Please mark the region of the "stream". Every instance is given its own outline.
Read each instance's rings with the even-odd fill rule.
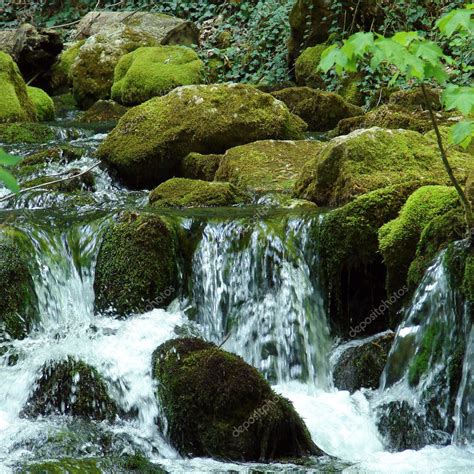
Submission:
[[[0,219],[24,233],[32,244],[31,268],[40,309],[40,322],[26,339],[0,342],[0,473],[16,472],[20,462],[53,459],[61,456],[90,457],[139,451],[167,472],[313,472],[331,468],[333,472],[474,472],[474,334],[468,312],[448,280],[442,255],[432,264],[405,311],[384,371],[380,390],[340,391],[332,383],[332,369],[341,349],[340,341],[331,336],[324,303],[326,297],[317,277],[318,251],[311,230],[318,226],[325,213],[269,210],[260,218],[242,209],[221,213],[168,212],[182,229],[200,233],[193,253],[187,285],[167,308],[134,315],[124,320],[94,313],[94,284],[95,264],[101,238],[109,220],[120,210],[145,206],[148,193],[126,191],[104,169],[95,168],[96,188],[84,205],[77,206],[65,196],[37,190],[0,203]],[[155,421],[159,414],[151,371],[151,356],[157,346],[178,335],[196,335],[222,346],[261,371],[276,391],[291,400],[308,427],[314,442],[328,454],[310,466],[227,463],[205,458],[183,459],[160,434]],[[22,418],[21,413],[45,363],[63,360],[72,355],[93,367],[102,375],[121,414],[114,423],[78,421],[67,417]],[[434,389],[439,412],[446,413],[449,387],[442,384],[451,346],[459,343],[460,333],[467,335],[461,384],[457,392],[451,438],[415,451],[389,452],[377,426],[381,406],[391,401],[415,400],[414,410],[425,415]],[[49,144],[4,146],[9,152],[23,155],[62,143],[85,147],[83,157],[67,166],[85,170],[95,163],[93,152],[106,135],[104,129],[85,128],[73,122],[74,116],[55,124],[57,139]],[[443,324],[443,351],[437,358],[431,357],[429,374],[414,389],[408,382],[411,360],[418,352],[426,332],[436,324]],[[43,174],[57,174],[65,170],[63,164],[50,163]],[[0,197],[9,193],[0,188]]]

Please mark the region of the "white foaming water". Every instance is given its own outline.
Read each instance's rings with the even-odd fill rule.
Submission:
[[[275,222],[255,222],[237,221],[208,223],[204,229],[202,239],[195,253],[193,264],[193,300],[197,313],[196,319],[203,327],[207,338],[217,343],[229,336],[223,348],[240,355],[249,363],[261,370],[270,381],[300,380],[323,387],[329,387],[329,369],[327,357],[330,346],[329,332],[321,293],[311,275],[315,256],[314,249],[310,248],[312,226],[317,224],[318,216],[306,220],[293,218]]]

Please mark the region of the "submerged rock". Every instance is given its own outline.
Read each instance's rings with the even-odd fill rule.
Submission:
[[[108,136],[99,148],[98,157],[117,172],[119,178],[130,186],[139,188],[153,187],[179,174],[182,159],[191,152],[218,154],[223,153],[229,148],[257,140],[270,138],[281,139],[301,139],[306,125],[300,118],[290,113],[285,105],[270,95],[259,91],[251,86],[235,84],[185,86],[175,89],[165,96],[152,99],[132,109],[123,116],[118,125]]]
[[[157,46],[163,44],[180,44],[189,45],[198,42],[198,31],[193,23],[161,14],[138,12],[132,15],[127,12],[91,12],[82,19],[77,28],[76,38],[86,40],[80,47],[76,58],[72,64],[69,74],[72,82],[74,96],[81,108],[88,108],[97,100],[110,98],[110,93],[113,82],[114,70],[121,57],[133,51],[142,46]]]
[[[459,199],[454,187],[440,186],[424,186],[413,193],[402,208],[398,217],[382,226],[379,231],[379,248],[384,260],[387,270],[387,292],[396,291],[407,283],[407,274],[411,263],[415,257],[418,242],[425,227],[435,218],[459,207]],[[395,304],[392,310],[396,310],[401,305]]]
[[[150,193],[149,198],[150,203],[155,207],[177,207],[181,208],[198,207],[219,207],[230,206],[244,202],[244,196],[236,187],[229,183],[217,182],[212,182],[182,178],[173,178],[161,184]]]
[[[10,144],[29,143],[47,143],[55,138],[55,134],[51,127],[42,124],[32,123],[13,123],[11,124],[0,124],[0,143]]]
[[[304,140],[298,141],[263,140],[229,149],[222,158],[214,179],[220,181],[227,181],[243,189],[256,193],[264,193],[279,191],[291,192],[300,171],[304,164],[317,155],[323,146],[321,142]]]
[[[327,143],[318,156],[308,161],[300,175],[295,186],[295,196],[311,200],[320,205],[339,205],[350,201],[360,194],[390,185],[406,183],[412,181],[424,181],[437,184],[450,184],[436,146],[431,140],[427,140],[419,133],[407,130],[388,130],[377,128],[358,130],[348,135],[336,138]],[[474,167],[474,162],[470,156],[453,150],[450,154],[450,162],[459,181],[464,184]]]
[[[80,116],[79,121],[86,123],[94,123],[99,122],[118,121],[129,109],[117,103],[112,100],[100,100],[95,103],[85,112]]]
[[[55,108],[54,103],[50,96],[46,92],[39,88],[27,86],[27,92],[30,99],[33,103],[35,107],[38,121],[53,121],[55,117]]]
[[[36,121],[36,112],[35,107],[28,94],[26,85],[17,66],[11,57],[7,54],[0,51],[0,87],[1,91],[0,100],[0,122]],[[2,141],[0,133],[0,141]]]
[[[122,104],[130,106],[139,104],[157,96],[163,96],[176,87],[201,83],[203,74],[203,63],[193,49],[183,46],[160,46],[156,47],[142,47],[122,57],[115,68],[114,81],[111,92],[112,98]]]
[[[98,311],[124,316],[134,312],[141,312],[164,306],[169,303],[177,290],[177,266],[175,252],[174,234],[167,224],[160,218],[151,214],[126,212],[110,225],[103,238],[99,251],[97,260],[94,287],[96,297],[95,306]]]
[[[39,317],[38,312],[37,299],[28,262],[28,252],[27,248],[29,244],[23,234],[9,226],[0,225],[0,291],[2,295],[0,299],[0,339],[9,338],[21,339],[27,335],[33,328]]]
[[[389,352],[394,339],[394,332],[385,333],[362,344],[347,348],[339,357],[333,371],[334,386],[340,390],[348,390],[351,394],[362,388],[378,389],[380,378],[383,372],[387,358]]]
[[[26,181],[21,182],[21,188],[29,188],[39,186],[44,186],[44,189],[66,193],[72,193],[78,191],[95,191],[95,178],[93,172],[88,172],[82,175],[82,170],[78,169],[70,169],[62,173],[60,178],[57,176],[43,176]],[[59,179],[63,180],[59,182],[54,182]]]
[[[66,361],[45,364],[35,390],[30,396],[23,410],[23,415],[29,417],[57,415],[68,415],[97,420],[113,420],[117,412],[116,405],[108,394],[107,388],[100,374],[93,367],[69,357]]]
[[[301,456],[323,454],[312,441],[305,425],[289,401],[275,393],[257,370],[244,362],[240,357],[226,352],[211,344],[199,339],[186,338],[169,341],[157,348],[153,355],[152,369],[154,378],[158,381],[157,394],[167,420],[166,433],[174,447],[184,456],[209,456],[217,458],[241,461],[268,461]]]
[[[223,155],[219,154],[203,154],[192,152],[183,158],[181,165],[181,173],[183,177],[191,179],[196,179],[208,181],[213,181]]]
[[[335,127],[341,119],[365,114],[362,109],[345,101],[340,95],[330,92],[326,92],[305,87],[294,87],[285,89],[272,93],[272,95],[286,104],[291,112],[302,118],[308,125],[308,129],[314,131],[326,131]]]

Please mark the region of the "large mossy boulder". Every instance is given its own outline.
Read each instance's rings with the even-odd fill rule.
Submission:
[[[15,62],[13,61],[12,57],[5,53],[0,51],[0,88],[1,92],[0,99],[0,122],[36,121],[36,112],[35,107],[28,94],[26,85]]]
[[[317,89],[325,89],[325,84],[324,79],[321,72],[318,68],[321,59],[321,55],[328,46],[327,44],[323,43],[305,49],[296,60],[295,67],[295,76],[297,85],[302,86],[306,86]]]
[[[270,95],[262,92],[251,86],[236,84],[223,84],[219,85],[205,85],[185,86],[175,89],[165,96],[152,99],[132,109],[123,116],[118,125],[108,136],[98,150],[98,157],[113,169],[121,180],[131,187],[144,188],[152,188],[172,177],[179,176],[182,159],[191,152],[218,154],[223,153],[229,148],[262,139],[302,139],[306,125],[300,118],[290,113],[285,105]]]
[[[326,92],[305,87],[295,87],[281,90],[273,93],[272,95],[286,104],[291,112],[300,117],[308,124],[308,129],[314,131],[326,131],[334,128],[342,119],[355,116],[359,116],[364,114],[363,110],[359,107],[346,102],[340,95],[330,92]]]
[[[54,103],[50,96],[46,92],[39,88],[27,86],[27,92],[30,99],[35,107],[38,121],[53,121],[55,117],[55,108]]]
[[[382,226],[379,230],[379,248],[384,260],[387,270],[387,292],[397,291],[407,284],[407,274],[411,263],[415,257],[419,240],[424,229],[434,218],[441,216],[459,207],[459,199],[454,187],[442,186],[424,186],[413,193],[402,208],[398,217]],[[394,304],[393,309],[397,309],[400,305]]]
[[[184,338],[169,341],[157,348],[153,355],[152,370],[157,384],[157,395],[167,420],[166,433],[172,445],[184,456],[204,456],[239,461],[268,461],[310,455],[322,454],[312,441],[305,425],[289,401],[276,394],[258,371],[244,362],[240,357],[223,351],[213,344],[198,339]]]
[[[177,278],[177,271],[175,237],[171,228],[159,217],[152,214],[126,212],[110,225],[103,238],[98,254],[94,286],[96,298],[95,305],[97,310],[119,316],[125,316],[134,312],[143,312],[150,304],[153,308],[163,306],[170,302],[170,297],[176,292]]]
[[[111,92],[112,99],[124,105],[130,106],[139,104],[157,96],[163,96],[176,87],[201,83],[203,76],[203,63],[193,49],[183,46],[159,46],[155,47],[142,47],[122,57],[115,68],[114,81]]]
[[[383,331],[391,326],[385,301],[392,295],[387,295],[385,286],[386,270],[378,248],[378,231],[380,227],[398,216],[400,210],[410,195],[421,186],[420,182],[416,181],[405,184],[390,186],[363,195],[342,207],[324,215],[315,238],[319,243],[319,251],[320,259],[318,265],[319,272],[328,294],[328,309],[329,321],[334,332],[344,337],[363,337]]]
[[[229,149],[222,158],[214,179],[220,181],[227,181],[243,189],[253,193],[262,194],[272,192],[285,192],[290,193],[304,164],[318,154],[324,144],[317,141],[295,141],[263,140]]]
[[[368,341],[345,349],[339,357],[333,371],[334,386],[340,390],[346,390],[352,393],[363,388],[378,389],[380,378],[383,372],[387,358],[389,352],[394,339],[394,332],[387,332],[375,337]]]
[[[245,198],[242,192],[230,183],[220,182],[213,182],[180,178],[173,178],[161,184],[150,193],[149,198],[150,203],[155,207],[175,207],[180,208],[203,207],[221,207],[230,206],[243,203]]]
[[[321,151],[318,156],[307,162],[295,186],[295,196],[313,201],[319,205],[340,205],[350,201],[360,194],[391,185],[400,184],[412,181],[424,181],[435,184],[449,184],[450,182],[439,155],[439,151],[434,143],[416,132],[407,130],[388,130],[376,128],[354,131],[348,135],[334,138]],[[474,162],[470,156],[453,150],[448,156],[457,179],[464,185],[474,166]]]
[[[0,299],[0,340],[8,338],[20,339],[26,336],[33,328],[39,317],[36,294],[28,262],[29,255],[28,242],[26,236],[9,226],[0,225],[0,291],[2,295]]]
[[[97,370],[85,363],[72,358],[60,362],[48,363],[43,366],[40,377],[37,381],[35,390],[30,396],[22,412],[25,417],[32,417],[58,415],[67,415],[97,420],[113,420],[117,412],[117,407],[109,395],[105,383]]]
[[[138,12],[132,15],[126,12],[92,12],[83,18],[77,28],[77,39],[85,39],[68,73],[72,83],[74,97],[81,108],[86,109],[99,99],[109,99],[114,76],[114,70],[121,57],[143,46],[152,46],[182,44],[187,45],[198,43],[198,30],[192,23],[165,15],[160,14]]]

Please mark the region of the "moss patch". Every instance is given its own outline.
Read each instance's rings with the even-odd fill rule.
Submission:
[[[133,312],[143,312],[151,302],[152,307],[161,307],[167,304],[176,291],[177,273],[174,236],[167,224],[158,216],[127,212],[109,227],[101,244],[97,260],[94,286],[96,297],[96,309],[103,312],[110,311],[114,314],[124,316]]]
[[[198,207],[219,207],[230,206],[244,202],[244,197],[242,193],[230,183],[212,182],[182,178],[173,178],[160,185],[151,192],[149,196],[149,200],[152,205],[156,207],[177,207],[181,208]]]
[[[42,373],[35,390],[30,396],[23,411],[23,415],[28,417],[47,416],[57,414],[74,416],[98,420],[113,420],[117,412],[117,408],[108,394],[106,386],[99,373],[92,367],[83,362],[69,358],[64,361],[52,364],[46,364],[42,369]]]
[[[169,341],[158,348],[153,355],[153,375],[159,384],[157,393],[168,421],[167,434],[171,442],[181,454],[188,456],[207,456],[244,461],[266,461],[321,453],[312,441],[304,424],[289,401],[275,394],[259,372],[247,364],[239,357],[219,349],[214,345],[198,339],[178,339]]]
[[[99,100],[80,116],[80,122],[91,123],[100,122],[117,121],[127,112],[128,108],[121,105],[111,100]]]
[[[318,69],[318,67],[323,51],[329,46],[325,44],[319,44],[305,49],[297,59],[295,65],[295,72],[297,84],[301,86],[308,86],[314,88],[324,88],[325,84]]]
[[[54,103],[50,96],[46,92],[39,88],[27,86],[27,92],[30,99],[33,103],[35,107],[38,121],[53,121],[55,117],[55,110]]]
[[[0,143],[12,144],[25,143],[45,143],[54,139],[55,135],[52,129],[45,125],[33,123],[15,123],[13,124],[0,124]]]
[[[317,154],[323,146],[322,142],[312,141],[286,141],[264,140],[236,147],[229,150],[223,156],[215,176],[216,180],[229,182],[241,188],[258,194],[278,191],[291,192],[299,172],[305,163]]]
[[[408,270],[416,254],[417,244],[424,229],[433,219],[459,207],[458,195],[452,187],[440,186],[424,186],[412,194],[400,212],[399,217],[385,224],[379,231],[379,247],[384,259],[387,269],[387,292],[396,291],[406,284]]]
[[[0,302],[0,338],[7,336],[17,339],[25,337],[30,331],[38,320],[38,313],[37,300],[32,279],[28,265],[28,243],[25,236],[11,227],[0,226],[0,291],[2,295]]]
[[[295,186],[295,196],[310,200],[320,205],[338,205],[343,204],[366,192],[391,185],[414,181],[424,181],[437,184],[451,184],[445,171],[436,145],[416,132],[405,130],[386,130],[378,128],[359,130],[345,136],[336,138],[327,143],[318,156],[307,162]],[[449,156],[455,174],[461,183],[465,183],[474,166],[471,156],[452,150]]]
[[[204,155],[199,153],[192,152],[183,158],[181,165],[181,173],[183,177],[191,179],[197,179],[207,181],[213,181],[223,155],[215,154]]]
[[[170,178],[178,175],[182,159],[191,152],[219,154],[232,147],[261,139],[273,138],[278,139],[301,139],[306,126],[302,120],[290,113],[285,105],[268,94],[263,93],[251,86],[231,84],[218,85],[186,86],[175,89],[165,96],[152,99],[132,109],[121,118],[118,125],[108,136],[98,150],[98,156],[115,170],[123,181],[133,187],[153,187]]]
[[[70,75],[72,66],[79,54],[81,46],[84,44],[85,40],[81,40],[73,43],[59,55],[57,62],[52,66],[51,85],[54,92],[62,92],[72,85],[72,79]]]
[[[362,109],[347,102],[340,95],[330,92],[326,92],[312,89],[308,87],[295,87],[281,90],[273,93],[272,95],[286,104],[291,112],[302,118],[308,125],[309,130],[316,131],[326,131],[335,127],[339,121],[346,118],[365,114]]]
[[[394,91],[389,98],[389,104],[401,107],[404,109],[427,110],[427,106],[421,88],[418,87],[414,89]],[[435,110],[441,110],[440,91],[436,89],[427,88],[427,93],[431,107]]]
[[[36,114],[35,107],[28,95],[26,85],[17,66],[10,55],[0,51],[0,88],[1,92],[0,99],[0,122],[36,121]]]
[[[156,47],[142,47],[122,57],[115,68],[114,77],[114,82],[111,93],[113,99],[125,105],[136,105],[146,101],[156,96],[163,96],[178,86],[197,84],[202,81],[203,63],[192,49],[184,46],[158,46]]]

